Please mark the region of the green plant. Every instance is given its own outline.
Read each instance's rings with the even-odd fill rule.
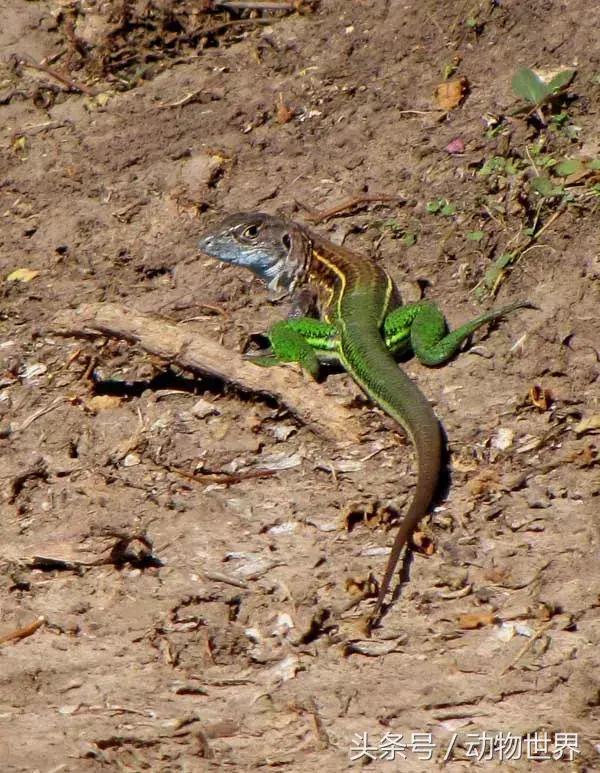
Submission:
[[[476,242],[480,242],[484,239],[485,233],[479,229],[475,231],[467,232],[466,235],[466,239],[470,241]]]
[[[524,109],[530,114],[534,113],[542,125],[546,125],[543,114],[544,107],[569,86],[576,74],[576,69],[565,69],[553,76],[549,81],[545,81],[529,68],[525,67],[519,69],[512,78],[512,88],[516,95],[527,103]],[[519,108],[518,112],[523,111]]]
[[[479,297],[495,293],[511,268],[528,252],[539,245],[539,239],[567,208],[576,206],[579,212],[597,210],[600,196],[600,159],[558,159],[548,151],[555,145],[546,131],[535,142],[506,156],[494,155],[485,159],[477,175],[486,180],[487,193],[482,197],[481,208],[486,214],[505,228],[509,206],[512,215],[519,215],[520,223],[518,231],[486,270],[476,290]],[[473,239],[472,234],[467,234],[467,239]]]
[[[446,199],[438,196],[435,200],[431,201],[426,204],[426,211],[431,214],[438,214],[447,217],[455,214],[457,207]]]
[[[412,246],[416,243],[418,232],[416,227],[414,226],[408,228],[402,225],[396,219],[389,219],[384,221],[374,221],[373,226],[383,229],[391,234],[392,238],[401,241],[404,246],[408,247]]]
[[[553,96],[566,88],[571,83],[577,71],[573,69],[567,69],[560,72],[547,82],[543,80],[529,68],[520,68],[513,77],[512,84],[513,89],[516,95],[528,102],[532,107],[539,107],[547,101]]]

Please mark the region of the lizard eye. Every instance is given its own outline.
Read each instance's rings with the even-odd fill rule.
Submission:
[[[258,235],[260,233],[261,227],[259,224],[251,224],[244,230],[242,236],[247,239],[254,240]]]
[[[281,241],[286,250],[290,250],[291,246],[291,238],[289,234],[285,233],[282,237]]]

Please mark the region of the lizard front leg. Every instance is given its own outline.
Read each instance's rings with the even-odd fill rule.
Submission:
[[[338,361],[337,351],[339,338],[337,328],[332,324],[320,320],[306,317],[283,320],[274,324],[267,336],[270,343],[270,349],[246,355],[247,359],[261,366],[270,366],[288,362],[296,362],[315,379],[319,377],[320,363]]]

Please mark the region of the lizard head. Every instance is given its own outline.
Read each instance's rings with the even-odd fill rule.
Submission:
[[[200,241],[199,248],[204,254],[222,261],[247,268],[266,283],[273,298],[280,298],[292,293],[296,285],[304,276],[310,257],[310,239],[303,227],[284,218],[257,212],[236,214],[227,218],[214,230],[205,235]]]

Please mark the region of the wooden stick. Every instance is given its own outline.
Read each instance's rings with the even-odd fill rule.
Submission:
[[[70,75],[61,72],[44,64],[39,64],[31,60],[23,58],[19,61],[22,66],[37,70],[46,73],[60,82],[70,90],[83,93],[89,96],[95,96],[97,92],[90,88],[86,85],[75,81]]]
[[[144,350],[187,370],[216,377],[242,390],[274,399],[314,432],[336,442],[344,441],[359,442],[362,433],[359,423],[349,410],[336,403],[327,393],[323,385],[307,380],[287,367],[271,368],[267,371],[248,362],[238,353],[224,347],[211,338],[204,336],[196,326],[193,330],[163,319],[114,304],[85,304],[78,309],[61,311],[53,320],[52,331],[61,335],[88,337],[101,335],[127,340],[138,345]]]

